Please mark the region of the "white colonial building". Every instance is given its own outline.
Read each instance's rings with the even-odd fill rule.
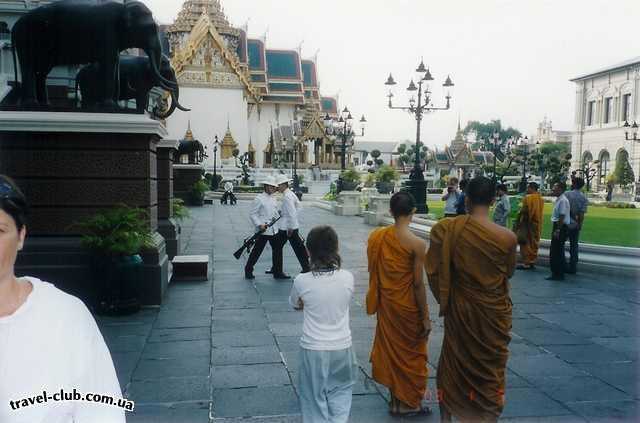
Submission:
[[[640,175],[640,141],[634,141],[632,136],[625,137],[625,132],[629,130],[625,123],[632,125],[636,122],[640,122],[640,57],[636,57],[624,62],[571,79],[576,85],[576,96],[575,129],[572,142],[573,169],[577,170],[589,165],[596,166],[598,171],[591,185],[601,190],[606,186],[606,177],[614,171],[617,160],[628,159],[637,180]],[[638,183],[636,182],[636,192],[638,192]]]

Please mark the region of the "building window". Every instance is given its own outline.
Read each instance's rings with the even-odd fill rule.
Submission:
[[[631,100],[631,95],[629,92],[628,94],[624,94],[622,98],[622,121],[628,121],[630,116]]]
[[[591,126],[593,125],[595,109],[595,101],[589,101],[587,105],[587,114],[586,119],[587,117],[586,124],[587,126]]]
[[[613,98],[611,97],[607,97],[609,98],[605,98],[605,102],[604,104],[605,108],[604,113],[604,124],[609,123],[612,121],[613,115]]]

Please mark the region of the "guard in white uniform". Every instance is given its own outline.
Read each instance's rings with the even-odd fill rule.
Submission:
[[[255,228],[256,233],[261,233],[256,242],[250,254],[245,267],[245,279],[254,279],[253,271],[255,265],[263,251],[267,241],[271,245],[272,251],[272,269],[278,268],[278,260],[280,268],[282,265],[282,248],[276,238],[277,231],[274,226],[267,228],[267,225],[278,215],[277,202],[273,195],[277,191],[277,187],[276,183],[272,177],[267,177],[262,183],[264,186],[264,192],[257,195],[252,205],[250,213],[250,219]]]
[[[302,269],[301,273],[306,273],[310,271],[308,254],[303,241],[299,233],[299,225],[298,214],[300,207],[300,200],[289,188],[290,179],[286,175],[281,175],[277,181],[278,189],[283,195],[282,205],[281,209],[282,217],[279,223],[280,228],[277,237],[281,250],[288,240],[289,241],[300,264]],[[273,266],[273,276],[277,279],[287,279],[291,277],[284,273],[282,267],[282,261],[280,261],[279,267]]]

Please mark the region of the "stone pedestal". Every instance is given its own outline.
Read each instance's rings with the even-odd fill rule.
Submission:
[[[338,203],[336,204],[335,213],[336,215],[345,216],[354,216],[360,214],[360,204],[361,194],[356,191],[342,191],[338,196]]]
[[[164,238],[166,242],[166,249],[169,260],[180,254],[181,248],[180,237],[181,229],[179,223],[172,218],[173,214],[172,200],[174,196],[173,166],[175,155],[179,146],[179,142],[175,140],[163,140],[157,145],[158,191],[158,231]]]
[[[369,201],[371,197],[378,194],[377,188],[362,188],[361,193],[361,198],[367,205],[371,201]]]
[[[409,179],[404,184],[402,188],[403,191],[406,191],[412,194],[415,200],[416,204],[416,212],[419,214],[426,214],[429,212],[427,204],[427,181],[423,180],[419,180]]]
[[[32,275],[48,281],[85,299],[91,288],[89,273],[90,257],[80,246],[79,232],[74,223],[92,216],[97,212],[122,204],[142,208],[148,212],[150,229],[154,232],[158,230],[158,193],[156,145],[167,132],[163,125],[144,115],[120,114],[37,112],[1,112],[0,117],[0,172],[14,178],[25,194],[31,206],[26,246],[18,258],[16,272],[20,275]],[[159,304],[163,290],[168,281],[168,259],[163,238],[157,234],[153,248],[144,253],[145,265],[140,298],[143,304]]]
[[[369,200],[369,210],[363,213],[364,221],[365,223],[370,225],[377,226],[381,225],[386,214],[389,211],[391,195],[384,195],[380,194],[371,196]]]
[[[193,185],[197,182],[202,179],[202,173],[204,169],[203,165],[193,164],[173,164],[173,182],[174,196],[183,200],[187,205],[196,205],[193,200],[192,191]]]

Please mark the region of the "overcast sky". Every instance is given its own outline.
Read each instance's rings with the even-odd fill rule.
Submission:
[[[267,48],[295,49],[302,43],[303,58],[312,57],[319,49],[319,76],[322,95],[340,94],[340,106],[346,105],[359,117],[364,113],[368,121],[366,140],[377,141],[415,140],[415,119],[405,112],[388,110],[385,81],[390,71],[397,80],[395,105],[406,105],[408,98],[406,88],[422,56],[435,79],[433,89],[436,105],[444,105],[442,83],[449,73],[455,84],[451,111],[437,111],[427,116],[422,124],[423,140],[429,145],[444,145],[454,137],[459,114],[464,125],[468,120],[485,121],[496,118],[527,133],[533,133],[546,114],[556,130],[574,130],[575,87],[570,78],[640,55],[640,0],[276,0],[220,0],[232,25],[241,26],[249,21],[249,37],[262,37],[268,27]],[[172,23],[182,4],[182,0],[144,0],[160,23]]]

